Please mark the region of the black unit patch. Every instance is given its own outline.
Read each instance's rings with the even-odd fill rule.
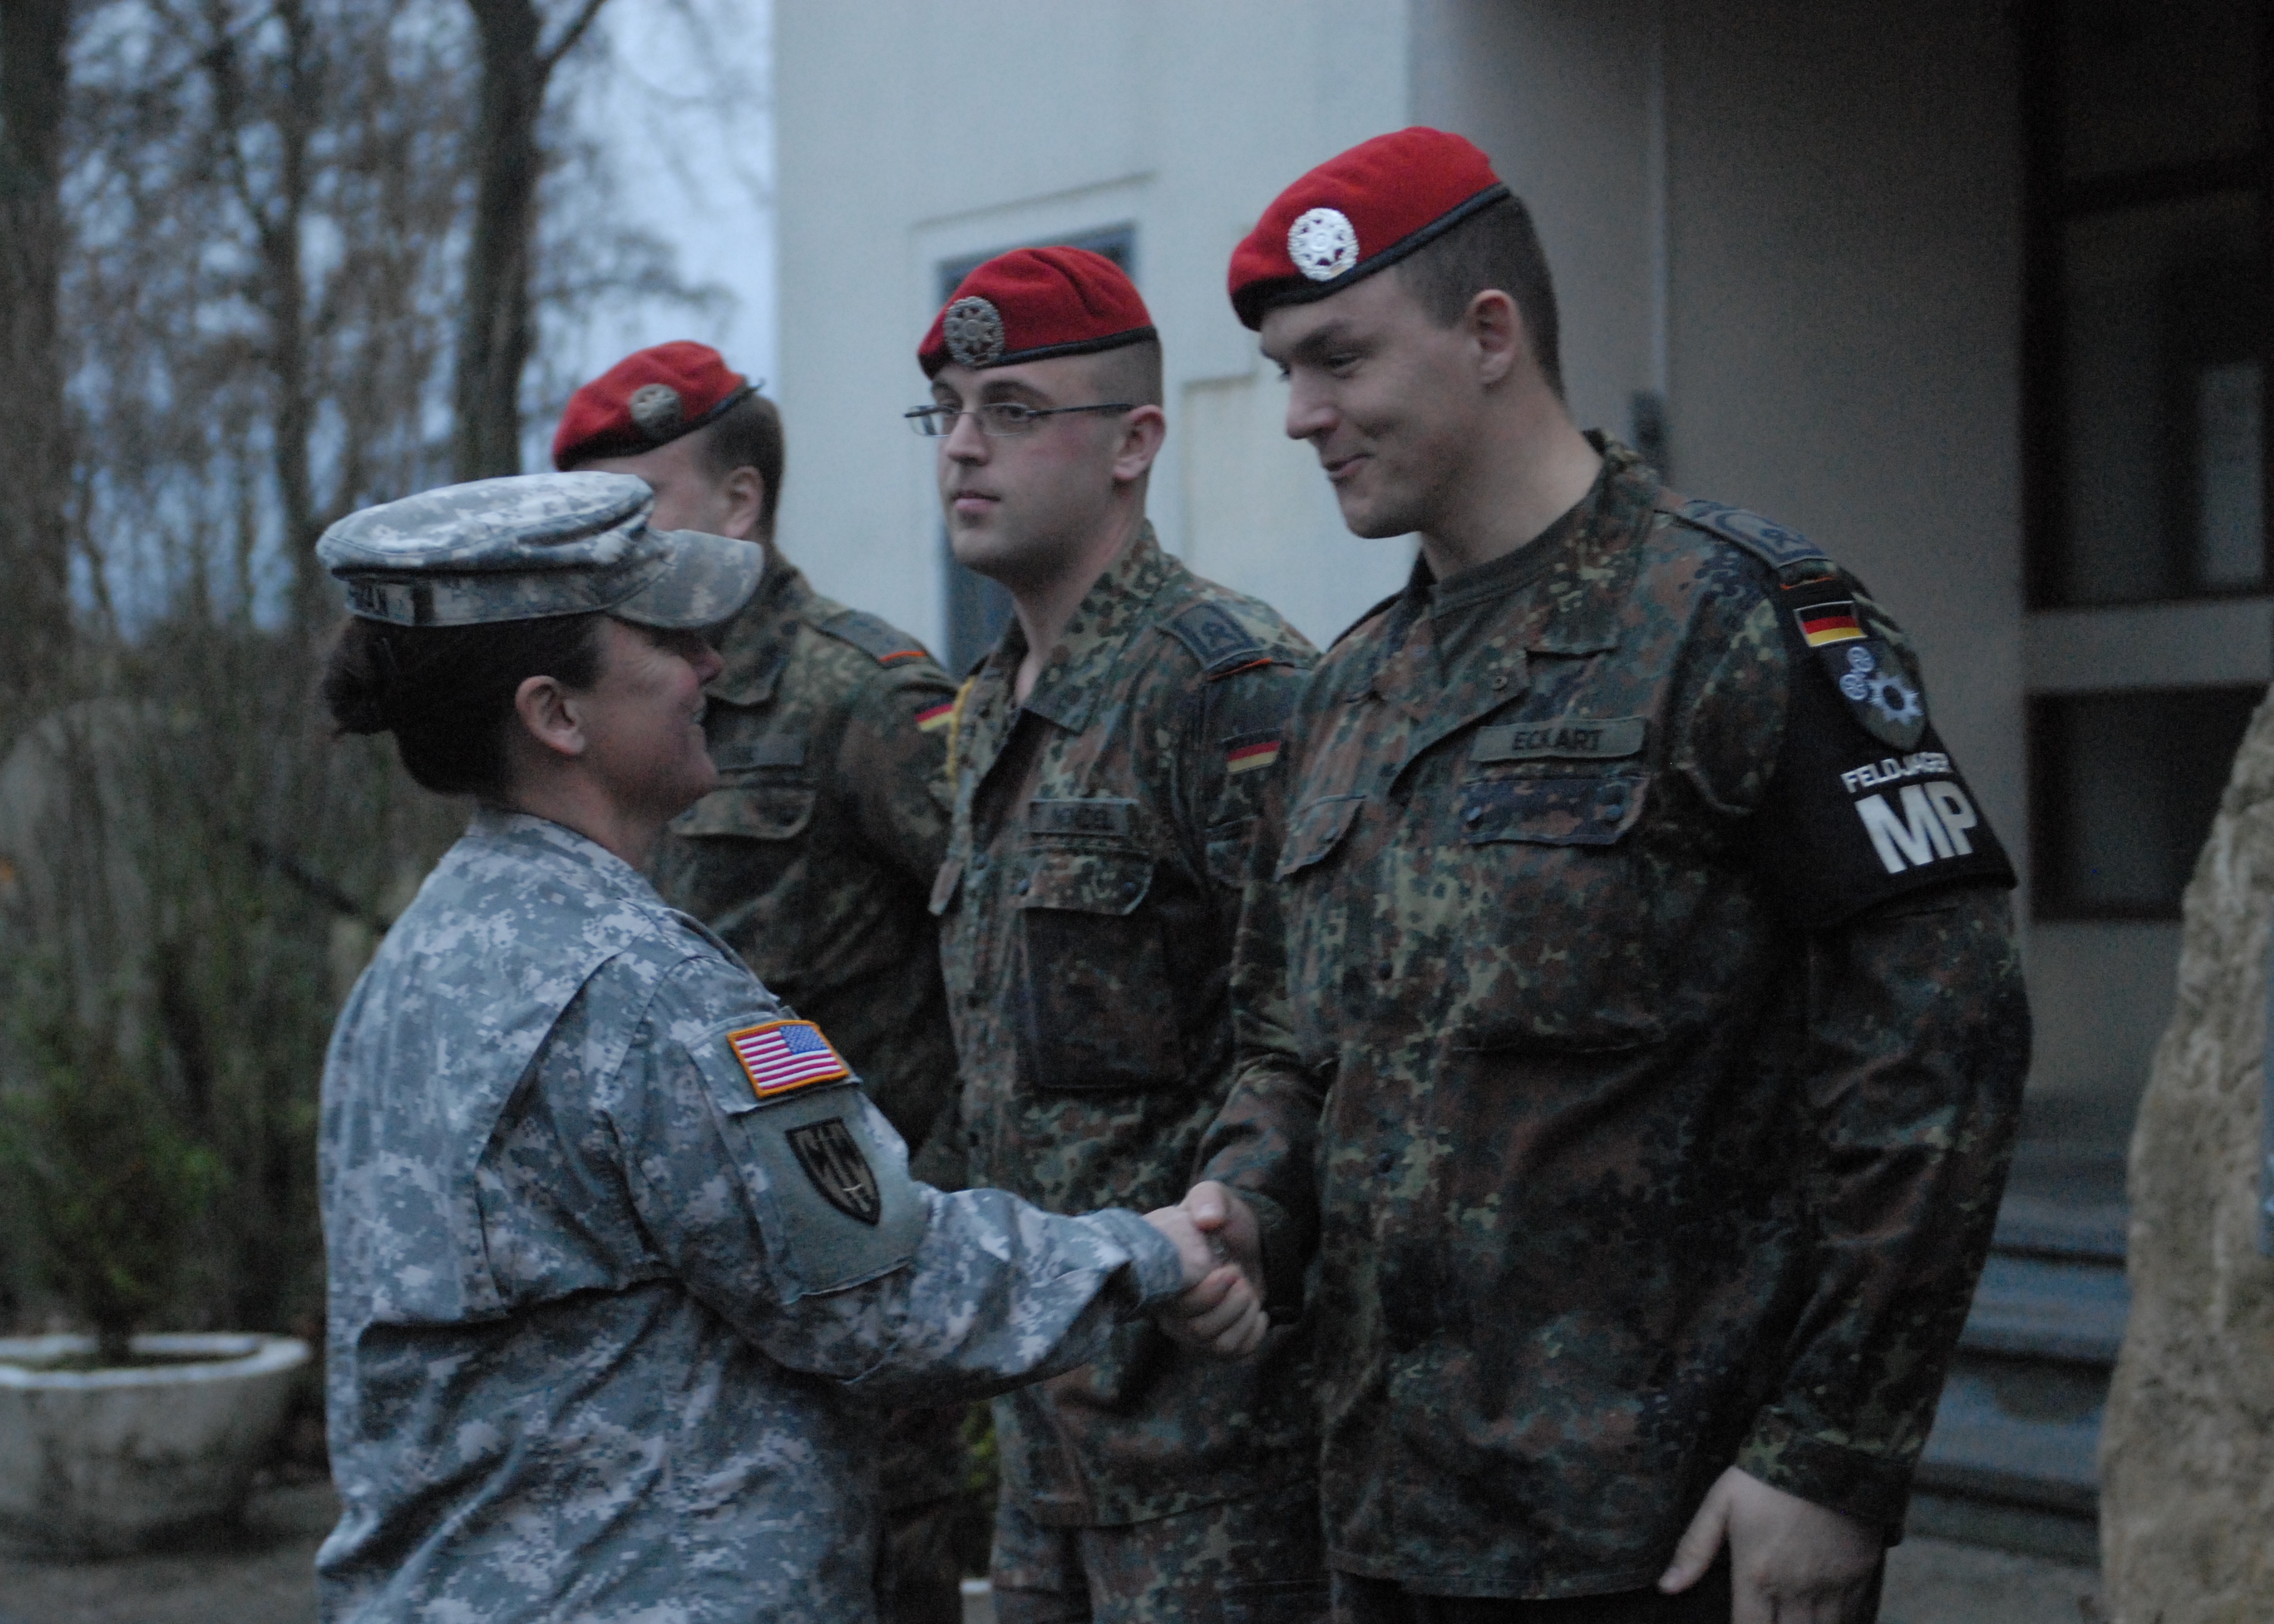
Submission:
[[[837,1210],[866,1225],[877,1226],[883,1213],[882,1195],[875,1174],[854,1134],[841,1117],[833,1117],[787,1130],[786,1138],[799,1163],[821,1195]]]

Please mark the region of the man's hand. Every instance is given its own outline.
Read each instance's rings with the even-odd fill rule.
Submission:
[[[1873,1572],[1884,1556],[1883,1540],[1876,1528],[1781,1491],[1732,1466],[1714,1484],[1677,1545],[1672,1563],[1658,1582],[1659,1590],[1670,1594],[1686,1590],[1709,1569],[1725,1539],[1729,1546],[1733,1601],[1731,1624],[1848,1624],[1864,1616]]]
[[[1252,1209],[1236,1192],[1216,1181],[1205,1181],[1192,1187],[1180,1205],[1198,1229],[1214,1243],[1218,1255],[1236,1263],[1252,1286],[1260,1302],[1268,1295],[1260,1231]]]
[[[1186,1289],[1178,1297],[1154,1311],[1156,1324],[1172,1339],[1218,1357],[1235,1360],[1255,1351],[1269,1325],[1259,1294],[1235,1263],[1220,1260],[1224,1254],[1197,1226],[1184,1207],[1161,1208],[1146,1214],[1147,1220],[1176,1244],[1185,1270]]]

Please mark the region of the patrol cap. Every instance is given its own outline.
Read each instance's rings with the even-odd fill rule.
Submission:
[[[572,395],[556,432],[552,455],[556,469],[567,470],[584,460],[642,455],[709,425],[756,390],[745,378],[728,368],[719,353],[708,345],[681,340],[636,351]]]
[[[1148,308],[1127,274],[1110,259],[1091,251],[1064,246],[1014,250],[983,263],[967,275],[935,319],[919,348],[918,359],[927,377],[934,376],[951,361],[978,370],[1061,356],[1100,352],[1157,338]]]
[[[1272,305],[1323,299],[1395,263],[1510,193],[1480,149],[1457,135],[1418,125],[1370,139],[1324,162],[1293,183],[1276,199],[1231,257],[1228,280],[1231,299],[1241,322],[1255,330]]]
[[[696,628],[723,622],[748,600],[760,580],[764,554],[757,544],[692,531],[653,530],[646,523],[655,496],[646,482],[621,473],[576,472],[501,477],[448,486],[361,510],[331,526],[318,542],[318,558],[346,584],[349,610],[358,617],[409,626],[457,626],[598,613],[659,628]]]

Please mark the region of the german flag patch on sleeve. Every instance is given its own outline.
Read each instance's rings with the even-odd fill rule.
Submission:
[[[1224,741],[1226,773],[1235,775],[1269,767],[1277,760],[1281,748],[1282,734],[1277,729],[1267,732],[1238,735]]]
[[[916,713],[915,724],[919,731],[929,733],[948,726],[953,719],[957,702],[953,698],[921,710]]]
[[[727,1032],[725,1041],[758,1100],[766,1101],[808,1087],[847,1079],[852,1072],[817,1027],[810,1021],[784,1019]]]

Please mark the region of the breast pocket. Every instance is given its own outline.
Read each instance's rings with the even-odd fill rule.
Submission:
[[[1018,1011],[1020,1064],[1025,1080],[1039,1089],[1086,1092],[1126,1092],[1177,1087],[1185,1080],[1179,1034],[1159,922],[1146,904],[1155,878],[1153,858],[1140,848],[1039,846],[1030,851],[1016,892],[1021,936]]]
[[[1666,876],[1637,832],[1651,801],[1653,774],[1633,770],[1520,771],[1476,776],[1459,785],[1452,891],[1489,907],[1494,923],[1469,936],[1463,968],[1470,995],[1453,1034],[1457,1049],[1538,1048],[1565,1050],[1620,1049],[1656,1041],[1668,1027],[1663,983],[1672,952],[1659,929]]]

